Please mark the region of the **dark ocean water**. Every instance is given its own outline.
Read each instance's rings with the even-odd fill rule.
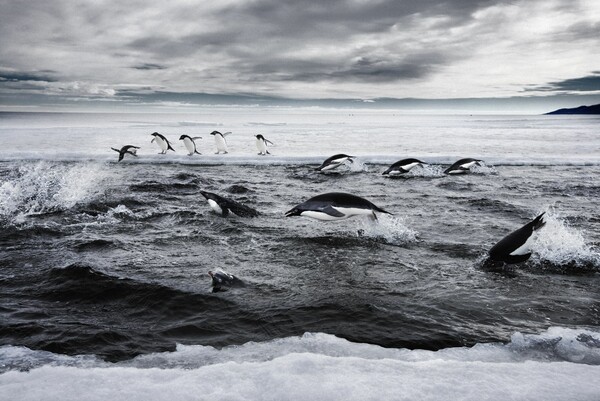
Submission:
[[[537,333],[552,327],[600,328],[600,218],[597,201],[600,194],[599,165],[488,166],[466,176],[442,176],[440,167],[416,168],[407,178],[387,179],[380,175],[385,165],[364,165],[336,174],[319,174],[305,164],[264,165],[238,164],[210,165],[40,161],[0,161],[0,344],[73,355],[92,354],[108,361],[126,360],[141,354],[175,350],[176,344],[224,346],[284,338],[309,332],[328,333],[356,342],[375,344],[385,347],[433,350],[507,340],[514,332]],[[377,224],[359,217],[340,222],[322,222],[305,218],[285,218],[284,212],[314,195],[334,191],[357,194],[394,214],[380,217]],[[481,263],[488,249],[507,234],[523,225],[545,210],[549,223],[540,232],[530,261],[508,268],[487,268]],[[258,218],[220,217],[212,212],[199,190],[207,190],[249,205],[262,213]],[[247,285],[224,292],[212,293],[208,271],[222,269],[242,279]]]

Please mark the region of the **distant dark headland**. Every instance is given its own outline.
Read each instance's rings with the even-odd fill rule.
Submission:
[[[576,108],[563,108],[544,114],[548,115],[552,115],[575,114],[600,114],[600,103],[595,105],[587,106],[580,106]]]

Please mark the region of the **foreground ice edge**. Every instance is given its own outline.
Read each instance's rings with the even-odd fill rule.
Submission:
[[[450,399],[473,400],[487,399],[550,400],[568,399],[581,400],[597,400],[600,390],[600,333],[597,329],[589,330],[553,327],[538,335],[514,334],[508,344],[494,343],[432,351],[383,348],[375,345],[354,343],[324,333],[308,333],[300,337],[293,337],[218,349],[207,346],[178,346],[175,352],[149,354],[116,364],[107,363],[90,356],[73,357],[9,346],[0,348],[0,364],[5,370],[8,364],[29,360],[30,371],[12,370],[0,375],[0,399],[32,400],[37,399],[60,400],[153,399],[251,399],[272,400],[299,399]]]

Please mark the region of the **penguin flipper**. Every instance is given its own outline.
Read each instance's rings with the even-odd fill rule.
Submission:
[[[321,209],[322,212],[334,217],[343,217],[346,215],[345,214],[340,212],[330,205]]]
[[[260,213],[256,210],[254,209],[239,203],[230,200],[227,206],[232,212],[238,216],[243,217],[255,217],[259,216]]]

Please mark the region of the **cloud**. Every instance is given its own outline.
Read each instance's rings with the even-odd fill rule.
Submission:
[[[594,0],[569,1],[565,0],[425,0],[412,2],[392,0],[251,0],[140,2],[65,0],[20,2],[0,0],[0,91],[11,94],[20,91],[46,93],[54,96],[113,97],[121,99],[132,93],[207,93],[234,96],[248,94],[278,98],[344,98],[371,99],[385,97],[506,97],[532,90],[559,91],[569,86],[594,87],[594,81],[572,82],[569,77],[585,76],[598,67],[589,50],[600,46],[600,4]]]
[[[530,87],[525,90],[528,91],[555,92],[585,92],[600,91],[600,71],[596,71],[591,75],[578,78],[567,79],[560,81],[551,82],[544,85]]]
[[[163,70],[167,68],[166,66],[158,64],[150,63],[145,63],[137,65],[131,67],[138,70]]]

